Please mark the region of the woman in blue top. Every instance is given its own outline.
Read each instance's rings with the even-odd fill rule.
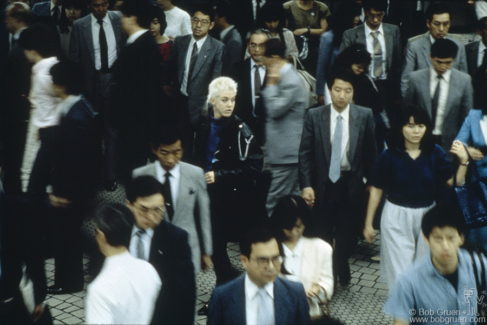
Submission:
[[[439,146],[434,144],[431,121],[427,111],[411,104],[398,112],[396,122],[391,131],[391,136],[388,142],[389,148],[382,153],[376,166],[371,188],[367,211],[367,215],[363,232],[365,238],[368,242],[372,242],[375,232],[372,225],[376,211],[385,190],[387,198],[382,214],[381,225],[381,281],[386,283],[391,288],[397,276],[417,258],[428,254],[429,250],[422,237],[421,222],[425,213],[435,205],[435,197],[442,184],[453,185],[453,176],[454,169],[446,154]],[[450,152],[458,156],[460,163],[456,176],[459,181],[463,180],[467,170],[468,156],[464,147],[459,141],[454,141]]]

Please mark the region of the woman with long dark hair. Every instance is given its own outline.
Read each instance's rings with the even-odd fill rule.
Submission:
[[[59,22],[58,29],[60,36],[61,43],[61,47],[66,57],[69,57],[69,48],[70,38],[73,22],[87,15],[88,13],[87,5],[85,0],[64,0],[63,3],[61,15]]]

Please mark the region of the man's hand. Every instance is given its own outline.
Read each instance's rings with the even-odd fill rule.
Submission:
[[[202,255],[201,259],[201,266],[202,270],[207,270],[213,265],[211,257],[208,255]]]
[[[59,197],[56,196],[51,193],[49,195],[49,199],[52,206],[60,208],[67,208],[72,203],[68,199]]]
[[[315,194],[314,190],[310,187],[311,188],[306,188],[302,190],[302,197],[305,201],[308,206],[314,206],[315,200]]]
[[[214,171],[210,171],[205,174],[205,177],[208,185],[209,184],[215,183],[215,176]]]
[[[32,315],[34,323],[38,321],[41,317],[43,313],[44,309],[44,304],[42,303],[36,305]]]
[[[321,288],[319,285],[315,284],[313,284],[311,288],[307,290],[306,291],[306,295],[308,298],[317,297],[318,297],[319,292]]]
[[[376,234],[374,229],[372,225],[366,225],[363,230],[363,234],[368,243],[373,243],[375,235]]]
[[[309,31],[308,30],[307,28],[299,28],[301,29],[297,29],[294,31],[294,35],[299,37],[300,36],[305,34]]]

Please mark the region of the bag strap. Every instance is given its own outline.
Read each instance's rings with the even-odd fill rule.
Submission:
[[[481,288],[486,289],[485,276],[486,271],[485,270],[485,265],[482,257],[482,253],[479,251],[477,251],[477,255],[479,259],[481,266],[481,275],[480,284]],[[478,296],[480,293],[479,291]]]
[[[298,58],[294,56],[292,56],[293,58],[293,64],[295,68],[295,69],[300,70],[305,70],[305,69],[299,58]],[[299,64],[299,68],[298,66]]]

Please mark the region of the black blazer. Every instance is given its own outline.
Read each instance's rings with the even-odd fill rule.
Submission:
[[[465,45],[466,54],[467,58],[468,74],[473,78],[478,67],[477,65],[478,57],[478,50],[480,41],[476,41],[478,42],[472,42],[468,44]]]
[[[155,229],[151,244],[149,261],[154,267],[160,276],[162,283],[162,288],[155,307],[154,317],[151,323],[155,325],[161,324],[170,325],[193,325],[195,313],[196,291],[195,275],[192,260],[191,250],[188,241],[188,235],[186,231],[163,220],[162,223]]]

